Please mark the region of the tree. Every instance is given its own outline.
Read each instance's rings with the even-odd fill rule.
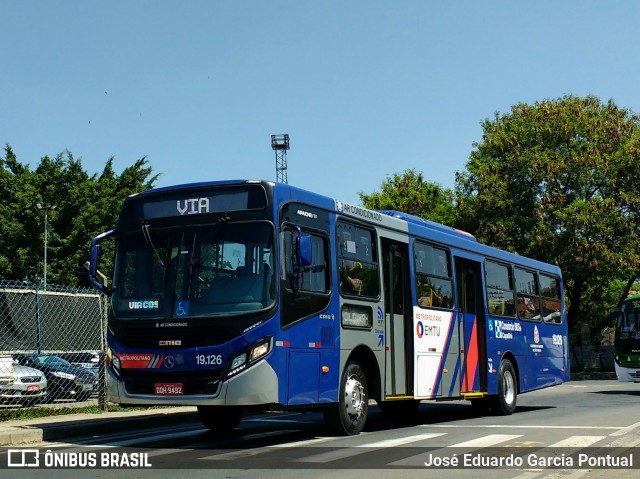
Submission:
[[[6,145],[4,158],[0,158],[0,228],[0,279],[27,281],[37,284],[41,282],[44,270],[43,257],[44,239],[43,214],[36,207],[37,203],[48,206],[47,284],[70,286],[88,286],[87,275],[84,264],[89,257],[90,241],[93,236],[114,226],[123,200],[130,194],[151,188],[156,179],[145,158],[140,159],[117,176],[113,169],[113,157],[108,160],[101,175],[89,176],[82,167],[81,161],[75,159],[69,151],[62,153],[53,158],[44,156],[34,171],[19,162],[10,146]],[[110,268],[109,252],[105,250],[105,265]]]
[[[605,104],[593,96],[582,98],[569,95],[559,99],[515,105],[508,114],[496,114],[482,123],[483,133],[482,141],[475,144],[465,171],[456,175],[457,215],[460,226],[474,233],[479,240],[517,253],[559,265],[563,271],[566,292],[569,300],[568,318],[570,327],[579,321],[589,321],[593,313],[600,315],[601,300],[609,284],[614,280],[636,278],[640,269],[640,244],[638,227],[640,218],[640,189],[636,177],[640,167],[640,132],[638,115],[616,106],[612,100]]]
[[[414,169],[409,169],[401,173],[396,173],[386,179],[381,186],[381,191],[368,194],[358,192],[364,207],[375,210],[396,210],[411,214],[434,221],[453,226],[454,216],[454,205],[451,190],[442,188],[439,184],[425,180],[422,174]]]

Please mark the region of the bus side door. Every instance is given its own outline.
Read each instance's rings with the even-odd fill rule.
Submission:
[[[457,292],[457,299],[459,320],[462,327],[464,341],[462,345],[463,359],[463,369],[461,379],[461,392],[486,391],[487,370],[486,357],[486,322],[484,314],[481,271],[480,263],[463,258],[455,257]]]
[[[400,397],[413,396],[413,361],[408,359],[413,357],[410,291],[409,285],[408,244],[382,238],[382,259],[384,282],[386,357],[386,366],[384,396],[389,397]]]

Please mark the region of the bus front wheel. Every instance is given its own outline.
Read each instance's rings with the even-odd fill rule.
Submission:
[[[242,418],[244,413],[243,408],[234,406],[198,406],[198,413],[202,424],[216,434],[226,434],[233,430],[238,425]]]
[[[492,410],[499,415],[511,415],[515,411],[517,396],[517,378],[514,367],[510,360],[506,359],[501,361],[498,373],[498,395],[494,398]]]
[[[330,406],[324,413],[326,425],[339,435],[356,435],[361,432],[366,422],[368,410],[368,401],[369,397],[366,377],[361,367],[356,362],[350,362],[346,366],[341,379],[338,402]]]

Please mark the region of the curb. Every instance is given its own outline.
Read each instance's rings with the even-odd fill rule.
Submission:
[[[165,426],[176,426],[200,422],[197,412],[194,408],[175,408],[157,412],[129,413],[77,414],[47,418],[41,418],[25,421],[10,421],[4,424],[0,423],[0,446],[10,446],[37,443],[37,442],[67,440],[108,433],[114,433],[147,428],[160,425]]]

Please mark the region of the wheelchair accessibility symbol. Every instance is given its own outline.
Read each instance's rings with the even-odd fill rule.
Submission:
[[[189,314],[189,303],[188,299],[183,301],[178,301],[175,306],[174,315],[175,317],[179,317],[184,316]]]

